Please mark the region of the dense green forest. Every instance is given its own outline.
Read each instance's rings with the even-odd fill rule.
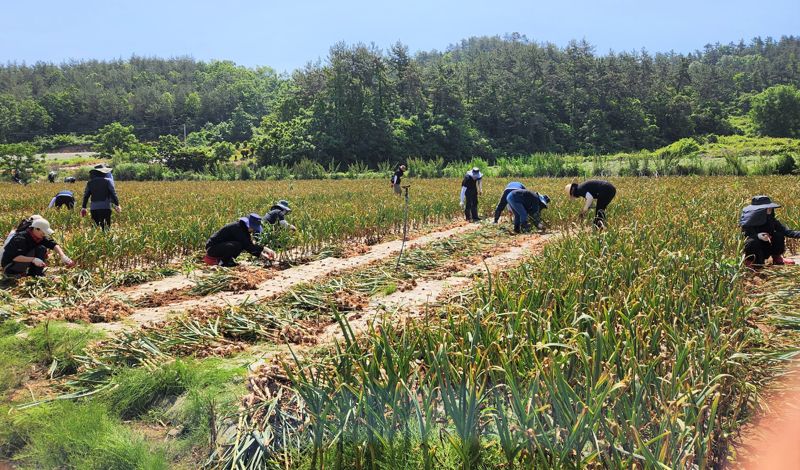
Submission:
[[[132,126],[139,140],[153,141],[165,134],[181,136],[186,125],[192,146],[210,146],[217,142],[244,142],[261,164],[293,164],[305,158],[345,165],[360,161],[374,167],[379,162],[440,156],[448,161],[548,152],[593,154],[657,148],[687,136],[737,133],[736,117],[751,114],[752,98],[771,86],[790,85],[783,90],[791,99],[800,101],[800,37],[756,38],[748,43],[708,45],[692,54],[652,53],[644,51],[599,54],[588,42],[574,41],[565,47],[533,42],[522,36],[470,38],[443,51],[412,53],[400,42],[384,51],[375,46],[335,44],[324,62],[310,64],[286,77],[267,67],[251,69],[225,61],[207,63],[187,58],[161,59],[137,57],[115,61],[80,61],[61,64],[8,64],[0,67],[0,142],[30,141],[39,136],[68,133],[87,134],[115,121]],[[800,129],[800,115],[796,127],[771,129],[769,135],[796,137]]]

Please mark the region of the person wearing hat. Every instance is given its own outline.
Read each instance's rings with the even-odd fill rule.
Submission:
[[[568,195],[573,198],[585,197],[585,203],[580,213],[582,217],[586,215],[593,203],[596,201],[596,205],[594,222],[594,226],[598,228],[604,228],[606,220],[605,210],[616,195],[616,189],[614,185],[607,181],[601,180],[588,180],[581,184],[573,183],[566,185],[565,189]]]
[[[81,216],[85,217],[87,213],[87,205],[91,199],[90,211],[92,219],[96,225],[105,230],[111,227],[111,215],[112,207],[119,213],[121,213],[121,208],[113,181],[106,176],[111,174],[112,169],[103,165],[98,165],[90,171],[90,179],[87,183],[85,189],[82,203]]]
[[[53,197],[49,203],[48,208],[54,208],[59,209],[64,206],[71,211],[74,207],[75,203],[74,192],[67,190],[62,190]]]
[[[271,260],[275,258],[275,253],[270,249],[254,243],[252,238],[252,234],[258,234],[262,231],[261,218],[258,214],[252,213],[247,216],[224,226],[210,237],[206,244],[206,254],[203,260],[206,264],[227,267],[236,266],[235,258],[245,251],[256,257],[260,257]]]
[[[474,167],[471,171],[468,171],[462,181],[460,197],[460,206],[464,209],[467,222],[477,222],[480,220],[478,214],[478,195],[482,194],[482,180],[483,176],[478,167]]]
[[[530,225],[527,223],[529,214],[534,224],[539,230],[543,230],[544,226],[541,220],[540,211],[548,207],[550,200],[548,196],[525,189],[517,189],[510,192],[507,197],[507,202],[514,214],[514,232],[519,233],[530,232]]]
[[[406,170],[406,166],[402,164],[397,167],[397,168],[391,178],[391,183],[393,190],[396,195],[400,196],[402,192],[401,185],[401,179],[404,174]]]
[[[794,261],[782,258],[786,248],[785,238],[800,238],[800,231],[789,229],[775,217],[774,210],[782,206],[771,201],[770,197],[763,195],[759,195],[752,198],[751,203],[742,210],[740,221],[741,230],[746,237],[744,246],[745,262],[746,267],[762,266],[767,258],[771,257],[774,265],[795,264]]]
[[[0,259],[4,274],[11,277],[32,276],[43,276],[46,263],[48,249],[55,251],[60,257],[61,261],[68,267],[73,267],[75,264],[55,241],[50,238],[54,232],[50,227],[50,223],[39,215],[35,215],[22,221],[16,229],[12,231],[3,247]]]
[[[58,172],[55,170],[51,170],[48,174],[48,180],[50,183],[54,183],[56,179]]]
[[[518,182],[510,182],[506,187],[503,192],[497,205],[494,214],[494,223],[497,224],[501,215],[503,210],[507,207],[508,203],[507,198],[509,194],[515,190],[521,189],[525,189],[525,187],[522,183]]]
[[[265,224],[269,224],[272,226],[279,226],[283,228],[287,228],[295,232],[296,227],[285,220],[285,218],[291,210],[288,201],[284,200],[280,200],[274,205],[270,209],[263,217],[262,220]]]

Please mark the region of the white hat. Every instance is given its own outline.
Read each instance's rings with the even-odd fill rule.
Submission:
[[[46,219],[42,218],[38,218],[33,220],[31,227],[40,229],[44,232],[45,236],[51,236],[54,232],[50,227],[49,223]]]

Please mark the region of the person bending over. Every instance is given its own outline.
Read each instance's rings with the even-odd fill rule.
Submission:
[[[275,257],[275,253],[270,249],[254,243],[252,236],[260,233],[262,228],[261,223],[261,218],[258,214],[252,213],[247,216],[224,226],[210,237],[206,244],[206,254],[203,261],[209,265],[217,265],[225,267],[237,266],[235,259],[244,251],[256,257],[261,257],[272,261]]]
[[[581,184],[573,183],[567,185],[565,189],[569,196],[573,198],[577,198],[581,197],[585,198],[585,203],[580,213],[582,217],[586,215],[593,203],[596,202],[595,216],[593,223],[596,228],[605,228],[606,222],[606,209],[617,193],[614,185],[607,181],[601,180],[588,180]]]
[[[547,208],[550,201],[549,197],[545,195],[525,189],[518,189],[510,192],[507,197],[507,201],[514,213],[514,233],[523,233],[531,231],[528,222],[529,215],[537,229],[542,230],[544,227],[541,220],[541,210]]]
[[[508,195],[513,191],[519,189],[526,189],[522,183],[518,182],[510,182],[506,187],[503,192],[497,205],[494,214],[494,223],[497,224],[501,215],[502,215],[502,210],[506,208],[508,203],[507,200]]]

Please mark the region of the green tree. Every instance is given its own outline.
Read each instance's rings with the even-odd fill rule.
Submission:
[[[752,98],[750,115],[757,131],[763,135],[778,137],[800,137],[800,91],[794,85],[776,85],[765,90]]]
[[[16,172],[23,181],[29,181],[31,177],[43,173],[45,168],[44,165],[45,155],[36,155],[36,146],[26,143],[16,143],[14,144],[0,144],[0,170],[5,179],[10,179],[12,175]]]
[[[113,155],[115,151],[124,152],[128,152],[138,141],[133,132],[133,126],[124,126],[116,121],[103,127],[99,130],[95,139],[95,150],[104,155],[109,156]]]

